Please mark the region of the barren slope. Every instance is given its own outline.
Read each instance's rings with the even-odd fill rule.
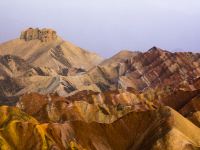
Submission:
[[[31,39],[27,41],[28,40],[22,39],[17,39],[6,42],[1,44],[0,47],[0,54],[3,55],[14,55],[18,56],[22,58],[33,65],[35,65],[39,67],[46,67],[51,68],[61,73],[65,70],[71,68],[75,68],[79,69],[87,70],[95,65],[96,65],[102,61],[102,58],[94,53],[89,52],[76,46],[69,42],[67,42],[63,40],[59,37],[49,41],[44,42],[39,39]]]
[[[33,149],[37,150],[54,149],[76,149],[81,150],[84,148],[90,150],[103,150],[101,149],[110,150],[141,150],[139,149],[147,150],[151,149],[156,150],[182,150],[199,149],[200,145],[200,129],[172,109],[165,107],[159,109],[155,111],[137,112],[130,113],[110,124],[103,124],[95,122],[89,123],[81,121],[71,121],[63,124],[51,123],[41,124],[33,118],[15,108],[3,106],[0,109],[1,116],[0,123],[1,127],[0,136],[0,146],[2,150],[15,149]]]

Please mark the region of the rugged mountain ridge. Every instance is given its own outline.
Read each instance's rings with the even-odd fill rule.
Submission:
[[[101,57],[94,53],[89,52],[81,48],[80,48],[69,42],[65,41],[58,36],[57,36],[55,31],[51,29],[34,29],[30,28],[21,33],[20,38],[3,43],[0,46],[0,54],[3,55],[14,55],[19,57],[23,59],[29,63],[38,67],[43,67],[53,69],[59,74],[66,75],[71,68],[74,69],[80,69],[84,71],[87,70],[95,65],[96,65],[102,61]],[[46,40],[44,39],[43,41],[43,38],[47,38]]]
[[[78,150],[142,150],[196,150],[200,149],[200,73],[200,53],[182,52],[178,52],[174,53],[154,47],[145,52],[140,52],[122,51],[110,58],[104,60],[99,56],[93,53],[87,51],[61,39],[53,29],[37,29],[29,28],[21,33],[20,38],[0,44],[0,105],[8,105],[0,107],[0,149],[5,150],[19,149],[54,150]]]
[[[109,65],[104,65],[103,61],[100,66],[90,71],[93,77],[99,76],[98,77],[95,82],[102,82],[105,84],[110,85],[108,84],[114,85],[118,87],[126,89],[127,87],[131,87],[137,90],[144,90],[148,88],[153,88],[160,85],[176,87],[178,88],[182,85],[192,90],[196,89],[189,83],[198,78],[200,73],[199,67],[200,63],[200,53],[195,53],[185,52],[173,53],[166,51],[156,47],[154,47],[146,52],[142,53],[137,53],[136,56],[126,59],[120,63],[116,62],[116,65],[112,67],[111,66],[107,67]]]
[[[158,87],[160,88],[164,87],[189,90],[193,90],[197,89],[196,85],[192,84],[198,79],[199,75],[199,54],[185,53],[172,53],[160,50],[155,49],[144,53],[137,53],[133,56],[127,59],[123,58],[120,63],[115,61],[107,64],[103,62],[97,66],[84,73],[84,70],[82,73],[78,71],[78,76],[76,72],[72,75],[64,76],[59,76],[55,70],[50,68],[34,67],[19,57],[18,60],[23,60],[23,64],[16,64],[16,61],[11,59],[18,57],[13,55],[2,56],[2,58],[10,59],[6,61],[7,66],[3,65],[1,73],[4,75],[1,78],[3,83],[5,76],[7,81],[7,75],[12,80],[17,87],[20,87],[17,92],[11,94],[15,95],[19,95],[28,92],[37,92],[45,94],[53,92],[58,92],[61,96],[66,96],[77,91],[86,90],[92,90],[97,92],[109,90],[122,89],[132,88],[137,91]],[[139,57],[143,58],[148,57],[144,55],[154,55],[155,54],[157,59],[153,59],[154,61],[147,66],[142,66],[141,71],[134,68],[140,63],[137,61],[143,61],[142,59],[140,60]],[[175,57],[177,59],[162,59],[161,56]],[[175,65],[175,70],[170,72],[170,69],[174,67]],[[179,61],[182,59],[186,59],[186,61]],[[18,73],[20,77],[15,77]],[[166,63],[171,64],[167,67]],[[6,95],[4,92],[0,95]],[[141,76],[139,72],[143,73]],[[143,65],[144,62],[140,62]],[[15,92],[15,89],[11,90]],[[143,70],[144,73],[140,72]],[[182,62],[183,64],[179,63]],[[18,66],[19,68],[15,67]]]

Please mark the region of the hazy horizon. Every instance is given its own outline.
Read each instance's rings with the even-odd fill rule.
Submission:
[[[97,53],[105,57],[111,56],[121,50],[145,51],[155,46],[172,51],[180,50],[183,51],[187,51],[200,52],[200,28],[199,30],[200,22],[198,19],[200,18],[200,1],[196,0],[189,1],[185,0],[170,0],[166,1],[160,0],[138,0],[134,1],[128,0],[112,0],[108,1],[104,0],[93,0],[95,1],[83,0],[76,1],[74,0],[47,0],[37,0],[33,1],[19,0],[8,0],[0,2],[0,18],[1,22],[0,31],[0,43],[19,37],[21,31],[29,27],[52,28],[65,40],[69,41],[83,48]]]

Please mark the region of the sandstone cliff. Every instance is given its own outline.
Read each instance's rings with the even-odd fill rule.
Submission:
[[[34,40],[41,40],[43,42],[48,42],[52,40],[56,40],[57,36],[56,31],[55,31],[51,29],[47,29],[45,28],[40,30],[39,28],[33,29],[34,28],[30,28],[26,30],[21,33],[20,38],[21,39],[23,39],[27,41]]]

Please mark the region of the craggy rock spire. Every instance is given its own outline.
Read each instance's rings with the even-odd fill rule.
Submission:
[[[57,37],[56,31],[55,31],[51,29],[45,29],[47,28],[41,29],[37,28],[33,29],[34,28],[29,28],[26,30],[21,32],[20,39],[23,39],[27,41],[33,40],[37,40],[36,39],[43,41],[41,42],[46,42],[51,41],[56,39]]]

